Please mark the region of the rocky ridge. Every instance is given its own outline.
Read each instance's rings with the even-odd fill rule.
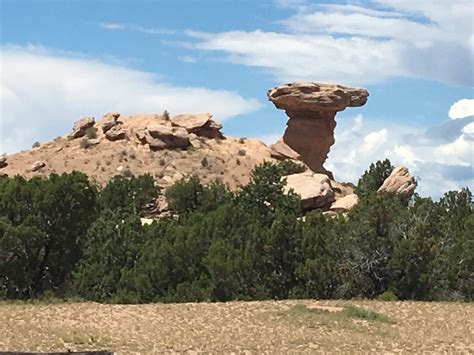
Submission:
[[[182,114],[174,116],[155,114],[123,115],[117,112],[106,113],[98,122],[94,117],[83,117],[74,122],[71,133],[22,152],[0,158],[0,175],[20,175],[28,178],[78,170],[85,173],[99,184],[104,184],[116,174],[130,175],[151,174],[159,187],[165,189],[180,179],[196,175],[205,183],[218,180],[234,190],[249,182],[251,169],[265,161],[289,159],[305,164],[308,168],[305,172],[286,176],[286,192],[292,190],[301,196],[302,210],[323,209],[328,216],[347,212],[357,204],[358,198],[352,185],[337,183],[323,165],[334,139],[335,115],[346,108],[364,105],[369,95],[365,89],[344,87],[339,85],[316,83],[292,83],[269,90],[268,97],[277,107],[285,110],[289,117],[288,126],[282,138],[269,147],[256,139],[227,137],[221,131],[222,125],[214,119],[211,113]],[[378,192],[396,192],[412,195],[416,184],[405,167],[397,167]],[[160,213],[166,210],[166,202],[161,200],[149,209]]]

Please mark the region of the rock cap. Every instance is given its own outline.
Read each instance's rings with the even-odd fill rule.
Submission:
[[[267,95],[269,100],[273,102],[278,109],[283,109],[287,111],[331,111],[335,112],[344,110],[347,107],[356,107],[363,106],[367,101],[369,95],[367,90],[362,88],[350,87],[327,83],[308,82],[306,83],[288,83],[268,90]]]

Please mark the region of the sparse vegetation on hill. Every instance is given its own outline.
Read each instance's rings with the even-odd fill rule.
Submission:
[[[277,164],[266,163],[253,169],[250,183],[238,191],[230,191],[220,183],[204,184],[196,177],[180,180],[165,193],[173,214],[148,225],[140,223],[140,214],[147,204],[161,195],[151,176],[127,177],[117,176],[101,189],[92,184],[84,174],[77,172],[27,180],[20,177],[0,177],[0,297],[11,299],[28,299],[51,293],[61,297],[79,296],[90,300],[135,303],[159,301],[167,302],[249,300],[299,298],[339,298],[392,296],[401,299],[432,300],[472,300],[474,296],[474,212],[471,192],[466,189],[448,192],[438,202],[416,196],[407,202],[405,196],[374,191],[379,186],[359,189],[359,203],[346,215],[326,217],[319,210],[303,214],[296,193],[284,194],[284,176],[305,169],[297,164],[285,162]],[[370,169],[361,180],[379,181],[378,175],[385,176],[388,169]],[[373,165],[389,167],[389,161]]]

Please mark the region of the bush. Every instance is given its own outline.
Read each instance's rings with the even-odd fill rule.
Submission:
[[[89,149],[87,148],[91,147],[91,143],[90,143],[88,138],[86,137],[85,137],[80,140],[80,148],[85,149]]]
[[[37,141],[33,143],[32,148],[37,148],[41,146],[40,142]]]
[[[97,138],[97,131],[98,131],[96,127],[90,127],[86,129],[85,134],[88,139],[93,139]]]

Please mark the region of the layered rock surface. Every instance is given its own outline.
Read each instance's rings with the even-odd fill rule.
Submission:
[[[396,167],[378,190],[379,193],[389,192],[390,193],[398,193],[405,194],[411,196],[414,192],[416,185],[415,179],[411,176],[407,168],[403,166]]]
[[[334,130],[336,126],[335,115],[347,107],[357,107],[365,104],[369,95],[366,89],[347,87],[339,85],[320,83],[290,83],[269,90],[267,94],[268,98],[277,108],[285,110],[290,119],[287,124],[287,128],[281,141],[271,147],[275,158],[285,157],[293,159],[296,155],[315,172],[325,174],[332,178],[332,173],[326,170],[323,165],[330,150],[330,146],[334,144]]]

